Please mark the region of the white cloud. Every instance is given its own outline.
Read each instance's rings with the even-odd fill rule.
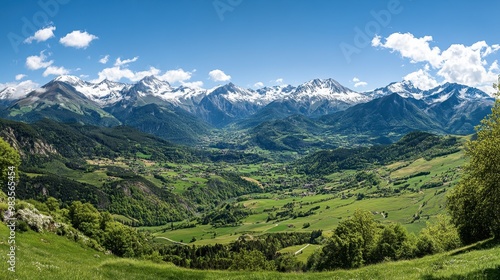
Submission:
[[[116,59],[114,66],[121,66],[126,65],[133,62],[137,61],[139,57],[137,56],[131,59],[126,59],[122,61],[120,57]]]
[[[429,62],[433,67],[437,67],[441,64],[440,49],[436,47],[431,48],[428,43],[432,41],[432,36],[425,36],[421,38],[417,38],[411,33],[394,33],[385,39],[385,43],[382,43],[381,38],[377,36],[372,39],[372,46],[377,47],[387,48],[394,52],[395,51],[399,52],[404,58],[409,58],[411,63],[424,62]]]
[[[453,44],[446,50],[442,52],[443,62],[437,73],[440,76],[447,82],[454,82],[468,85],[479,86],[477,85],[491,84],[496,81],[497,76],[495,63],[486,70],[487,63],[484,59],[485,56],[494,52],[484,41],[473,44],[472,46],[465,46],[461,44]]]
[[[204,84],[203,83],[202,81],[194,81],[192,82],[181,82],[182,85],[187,87],[194,88],[202,88]]]
[[[15,80],[17,81],[21,80],[27,76],[28,75],[22,74],[18,74],[15,76]]]
[[[31,70],[37,70],[43,68],[49,67],[54,61],[53,60],[47,61],[46,60],[47,56],[45,56],[44,51],[42,51],[39,56],[31,56],[27,57],[26,62],[26,67]]]
[[[217,69],[210,71],[209,74],[210,79],[217,82],[218,81],[229,81],[231,78],[231,76],[226,74],[221,70]]]
[[[118,81],[123,78],[126,78],[132,80],[135,76],[134,72],[129,69],[123,69],[119,67],[115,66],[115,67],[106,68],[102,70],[98,73],[98,79],[95,81],[101,81],[105,79],[107,79],[111,81]]]
[[[92,81],[95,82],[99,82],[105,79],[113,81],[118,81],[122,79],[127,79],[133,82],[136,82],[148,76],[155,76],[159,79],[171,83],[175,83],[177,82],[185,86],[197,88],[201,88],[203,86],[203,82],[201,81],[188,82],[192,75],[196,70],[191,71],[193,72],[185,71],[180,68],[175,70],[171,70],[167,71],[161,75],[161,70],[151,66],[148,70],[140,71],[135,71],[119,66],[112,66],[114,67],[105,68],[98,73],[98,78]]]
[[[39,84],[34,82],[30,80],[26,80],[19,83],[12,83],[0,84],[0,90],[5,89],[3,88],[11,87],[15,89],[13,93],[7,98],[12,99],[19,99],[26,96],[26,94],[39,87]]]
[[[376,47],[380,47],[382,45],[381,42],[381,36],[377,35],[372,39],[371,43],[372,45],[372,46]]]
[[[439,85],[439,84],[429,73],[429,68],[427,64],[426,67],[417,71],[411,73],[405,76],[403,79],[411,82],[418,88],[423,90],[427,90],[435,87]]]
[[[105,68],[98,73],[98,78],[92,82],[98,82],[107,79],[111,81],[118,81],[124,78],[134,82],[138,81],[147,76],[157,75],[161,72],[158,68],[151,67],[147,70],[135,72],[127,68],[122,68],[118,66],[113,66],[115,67]]]
[[[46,77],[50,75],[54,75],[57,76],[69,74],[69,70],[68,70],[61,66],[61,67],[54,66],[50,66],[46,68],[42,75],[44,76],[42,77]]]
[[[368,85],[367,82],[361,81],[359,78],[355,77],[352,80],[353,84],[354,82],[354,87],[363,87]]]
[[[279,78],[275,80],[275,83],[279,84],[283,84],[284,83],[284,79],[283,78]]]
[[[496,59],[491,65],[488,70],[489,71],[498,71],[499,69],[498,61]]]
[[[489,45],[484,41],[479,41],[469,46],[461,44],[453,44],[446,49],[442,51],[437,47],[432,47],[428,44],[433,41],[431,36],[425,36],[421,38],[415,38],[411,33],[392,33],[383,44],[380,37],[373,38],[372,45],[376,47],[388,48],[393,52],[397,52],[401,54],[403,58],[408,58],[413,63],[427,63],[424,68],[409,74],[405,76],[405,79],[411,80],[415,85],[423,89],[446,82],[457,83],[480,88],[489,92],[493,92],[491,84],[497,81],[499,66],[496,60],[489,64],[486,59],[486,57],[500,50],[500,44]],[[441,78],[439,83],[432,74],[431,70],[436,76]]]
[[[81,48],[87,48],[92,41],[96,39],[98,39],[98,37],[85,31],[83,32],[79,30],[75,30],[61,38],[59,41],[62,44],[67,47],[73,47],[78,49]]]
[[[264,83],[262,82],[258,82],[254,84],[255,89],[256,88],[260,88],[264,87]]]
[[[184,69],[178,68],[180,69],[166,71],[163,75],[159,76],[160,79],[169,82],[169,83],[182,82],[189,80],[192,76],[192,72],[186,71],[182,70]]]
[[[55,26],[49,26],[35,32],[35,34],[34,35],[29,37],[24,40],[24,43],[28,43],[29,44],[33,42],[33,41],[42,42],[54,37],[54,35],[53,31],[57,29],[56,28]]]
[[[134,73],[134,77],[129,80],[133,81],[138,81],[148,76],[154,76],[158,75],[161,71],[158,69],[154,67],[150,67],[150,69],[148,70],[136,72]]]
[[[106,55],[100,59],[99,62],[99,63],[104,64],[106,64],[109,60],[109,55]]]

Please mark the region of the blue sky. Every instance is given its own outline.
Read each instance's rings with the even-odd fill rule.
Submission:
[[[60,74],[76,75],[90,81],[97,81],[105,78],[130,83],[152,73],[174,85],[187,84],[208,88],[229,82],[245,87],[271,86],[282,83],[296,85],[314,78],[334,78],[344,85],[358,91],[370,90],[404,78],[411,80],[419,87],[427,88],[446,82],[457,82],[488,90],[499,72],[498,67],[500,37],[498,32],[500,3],[496,1],[368,0],[364,1],[290,0],[224,0],[144,1],[42,0],[36,1],[14,0],[2,0],[0,33],[2,37],[0,57],[3,66],[0,70],[0,84],[31,83],[42,85]]]

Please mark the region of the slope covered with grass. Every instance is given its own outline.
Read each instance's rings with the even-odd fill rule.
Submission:
[[[16,254],[17,260],[15,274],[7,271],[7,255],[8,250],[7,237],[9,233],[8,229],[4,224],[0,224],[0,279],[106,279],[215,279],[219,280],[224,279],[337,279],[500,279],[500,246],[497,242],[487,241],[447,253],[439,254],[410,261],[390,262],[369,266],[353,270],[341,270],[319,273],[298,273],[211,271],[192,270],[181,268],[165,263],[157,263],[147,260],[138,260],[119,258],[101,253],[81,245],[66,238],[50,233],[36,233],[32,231],[21,233],[17,233],[16,242],[18,246]]]

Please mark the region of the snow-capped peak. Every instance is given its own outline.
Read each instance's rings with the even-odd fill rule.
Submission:
[[[407,80],[404,80],[400,82],[396,82],[389,84],[387,88],[393,93],[414,93],[421,92],[421,90],[419,88],[415,87],[413,83],[412,82]]]
[[[170,87],[170,85],[167,81],[163,81],[157,78],[156,76],[152,75],[151,76],[147,76],[140,80],[139,83],[141,83],[144,85],[146,85],[152,88],[154,87],[158,88],[159,87],[163,87],[167,85]]]
[[[340,101],[351,104],[363,102],[368,101],[368,97],[341,85],[340,83],[333,79],[315,79],[298,86],[295,91],[290,97],[297,100],[309,100],[312,102],[323,100]]]
[[[424,96],[423,91],[415,86],[412,82],[407,80],[404,80],[400,82],[394,82],[385,87],[375,89],[374,91],[363,93],[373,99],[378,98],[395,93],[405,98],[422,99]]]
[[[261,97],[263,101],[264,99],[264,103],[270,103],[273,101],[283,99],[290,95],[291,94],[296,90],[296,87],[289,85],[277,85],[275,86],[259,88],[257,91]]]
[[[250,89],[245,89],[238,86],[232,83],[227,83],[229,84],[219,86],[215,88],[207,93],[209,95],[222,95],[226,99],[232,102],[250,102],[258,104],[262,104],[261,96],[258,92]]]
[[[169,83],[165,81],[163,81],[159,79],[154,76],[146,76],[133,86],[133,89],[140,95],[151,95],[160,96],[172,91],[173,89]]]
[[[313,92],[317,91],[321,89],[328,89],[329,92],[334,93],[343,93],[354,92],[348,88],[341,85],[340,83],[333,79],[329,78],[330,79],[314,79],[307,82],[297,87],[297,91],[300,92]]]
[[[467,101],[473,100],[477,100],[492,99],[488,94],[476,88],[470,87],[463,85],[455,83],[446,83],[442,85],[424,92],[425,98],[424,100],[428,103],[435,103],[442,102],[448,99],[452,96],[456,96],[457,99]]]
[[[76,90],[84,95],[91,100],[103,106],[112,104],[122,99],[121,91],[130,88],[130,86],[126,84],[112,81],[105,79],[97,83],[84,81],[79,78],[75,76],[67,75],[57,76],[53,81],[62,82],[71,85]]]
[[[55,81],[63,82],[71,84],[77,84],[85,82],[78,77],[71,75],[62,75],[57,77],[56,78],[52,80]]]

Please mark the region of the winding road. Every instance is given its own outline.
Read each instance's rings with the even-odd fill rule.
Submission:
[[[294,255],[296,255],[303,251],[304,249],[311,245],[312,244],[307,244],[307,245],[303,247],[294,253]]]
[[[181,242],[178,242],[168,238],[164,237],[160,237],[157,236],[153,238],[157,238],[164,239],[173,243],[176,244],[182,245],[189,246],[189,244]]]

